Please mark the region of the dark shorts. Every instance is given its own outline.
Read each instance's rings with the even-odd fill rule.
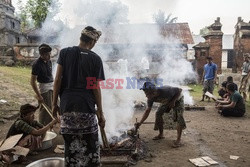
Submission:
[[[100,147],[98,139],[98,133],[96,132],[97,133],[85,134],[72,135],[70,134],[63,134],[63,136],[65,143],[65,167],[99,167],[100,165]]]
[[[162,104],[158,109],[156,113],[155,119],[155,123],[154,130],[158,130],[158,127],[163,125],[164,129],[176,129],[176,123],[183,129],[187,128],[186,127],[186,124],[183,116],[184,108],[184,97],[181,97],[180,99],[176,101],[175,106],[173,109],[170,109],[167,104]]]
[[[211,93],[213,93],[214,87],[214,80],[205,80],[203,84],[203,92],[206,93],[207,91]]]

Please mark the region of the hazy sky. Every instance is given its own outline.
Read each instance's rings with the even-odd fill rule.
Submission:
[[[152,15],[158,11],[159,9],[163,11],[167,14],[172,13],[172,17],[178,17],[177,22],[188,22],[190,27],[191,31],[198,35],[200,29],[213,23],[216,17],[220,17],[222,25],[223,25],[222,30],[225,34],[234,33],[234,26],[236,23],[239,16],[243,18],[245,22],[250,22],[250,10],[249,8],[250,4],[250,0],[119,0],[125,4],[129,7],[129,13],[128,18],[131,23],[149,23],[153,22]],[[15,6],[18,0],[13,0],[13,5]],[[59,0],[60,1],[70,3],[69,1]],[[112,1],[118,1],[116,0],[109,0]]]

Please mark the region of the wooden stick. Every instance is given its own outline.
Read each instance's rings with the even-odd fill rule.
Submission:
[[[108,142],[104,128],[100,127],[101,135],[103,142],[104,147],[110,149],[110,147],[108,143]]]
[[[49,115],[50,115],[53,120],[54,120],[54,117],[53,117],[51,109],[44,103],[41,103],[41,104],[45,109]]]
[[[155,122],[144,122],[141,124],[155,124]]]

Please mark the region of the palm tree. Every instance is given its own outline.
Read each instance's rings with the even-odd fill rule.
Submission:
[[[165,13],[166,12],[159,10],[158,13],[154,14],[153,17],[154,20],[158,25],[163,26],[166,24],[173,23],[175,23],[177,21],[178,17],[171,18],[172,14],[169,14],[166,18]]]

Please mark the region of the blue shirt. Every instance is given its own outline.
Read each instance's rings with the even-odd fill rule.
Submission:
[[[215,75],[215,71],[217,70],[217,65],[213,63],[209,64],[204,65],[205,76],[204,79],[206,80],[210,80],[214,79]]]

